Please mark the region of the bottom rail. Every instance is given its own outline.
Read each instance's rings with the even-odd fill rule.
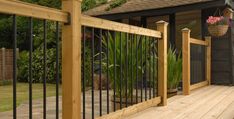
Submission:
[[[196,84],[194,84],[190,86],[190,90],[194,90],[205,86],[209,85],[209,82],[208,81],[204,81]]]
[[[141,103],[128,107],[123,109],[109,114],[107,115],[101,116],[103,117],[99,117],[96,119],[117,119],[132,115],[132,114],[136,114],[136,113],[144,110],[150,107],[156,106],[161,103],[161,97],[157,97],[155,98]]]

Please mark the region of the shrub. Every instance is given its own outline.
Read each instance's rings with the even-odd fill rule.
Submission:
[[[32,82],[35,83],[42,83],[44,79],[43,78],[44,71],[43,66],[44,66],[43,61],[43,51],[40,47],[33,52],[32,69],[32,78],[33,76]],[[56,81],[56,49],[54,48],[50,48],[52,49],[47,49],[46,54],[47,52],[47,58],[46,62],[47,64],[46,68],[47,68],[46,74],[47,78],[46,79],[48,83],[55,83]],[[29,53],[28,51],[24,51],[20,53],[20,57],[18,61],[18,81],[21,82],[28,82],[29,80]],[[61,77],[61,72],[59,74]],[[60,62],[61,65],[61,60],[59,60]],[[60,68],[61,70],[61,66],[60,64]]]
[[[86,46],[85,48],[85,52],[82,51],[82,53],[86,53],[84,54],[82,54],[82,58],[83,60],[83,56],[85,55],[85,62],[82,60],[82,65],[83,63],[82,68],[82,72],[87,72],[85,73],[84,74],[85,82],[85,86],[91,86],[92,83],[91,70],[92,67],[90,66],[92,65],[91,62],[91,50],[90,46]],[[85,67],[85,71],[83,71],[83,67]],[[88,43],[87,45],[89,45]]]
[[[0,80],[0,86],[11,85],[12,84],[12,80]]]

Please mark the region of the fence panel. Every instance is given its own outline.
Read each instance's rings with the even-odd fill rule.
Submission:
[[[167,23],[162,21],[157,23],[157,30],[151,30],[143,28],[100,19],[81,15],[81,0],[62,0],[62,10],[58,10],[22,2],[15,0],[0,1],[0,12],[4,19],[9,20],[11,37],[8,44],[9,48],[13,49],[13,61],[12,110],[13,119],[20,118],[55,118],[57,119],[61,117],[65,119],[96,118],[119,118],[119,116],[126,116],[147,108],[152,106],[163,105],[167,105],[167,27]],[[22,84],[18,82],[23,82],[27,83],[26,95],[28,96],[27,102],[28,111],[19,112],[18,105],[22,103],[19,95]],[[41,90],[37,91],[42,95],[42,100],[37,100],[43,107],[40,109],[35,109],[35,99],[39,96],[35,93],[36,83],[42,83]],[[49,86],[51,82],[55,84],[54,93],[51,94],[51,90]],[[19,48],[20,59],[17,59],[17,47],[23,43]],[[54,108],[51,110],[51,102],[55,102]],[[49,110],[54,112],[54,114],[48,113]],[[49,100],[48,96],[55,96]],[[60,87],[62,87],[62,97],[61,94]],[[62,36],[62,45],[60,40]],[[59,106],[62,102],[62,107]]]
[[[21,118],[45,118],[55,118],[57,119],[61,116],[59,112],[61,108],[59,107],[60,91],[60,62],[60,31],[59,22],[67,22],[67,13],[58,10],[40,6],[26,3],[18,1],[13,0],[11,1],[0,1],[0,10],[2,21],[7,21],[3,23],[10,23],[10,30],[5,35],[9,34],[13,35],[7,40],[7,48],[12,49],[12,63],[12,72],[13,70],[12,77],[12,104],[8,100],[8,105],[12,105],[12,119]],[[28,111],[16,108],[25,100],[29,103],[27,103]],[[33,99],[38,99],[38,97],[42,97],[42,100],[37,102],[42,105],[42,109],[35,109],[35,100]],[[10,115],[5,115],[1,111],[1,118],[6,118]],[[10,86],[2,86],[1,89],[6,89]],[[56,98],[49,99],[48,96],[50,96],[52,95]],[[48,109],[55,113],[48,114]],[[18,48],[17,48],[21,43],[20,53]],[[34,84],[38,82],[42,83],[42,85]],[[51,87],[52,84],[47,84],[54,82],[52,90]],[[37,45],[38,41],[40,41],[40,45]],[[38,29],[39,25],[42,29]],[[4,99],[3,95],[1,95],[2,99]],[[27,90],[23,93],[22,90]],[[55,102],[53,104],[50,102]],[[54,107],[51,106],[54,104]],[[9,106],[9,110],[11,109]]]
[[[186,28],[182,30],[182,32],[183,40],[182,38],[183,44],[182,42],[183,48],[182,50],[183,54],[183,93],[186,95],[190,94],[190,90],[192,90],[208,85],[210,85],[210,78],[211,73],[210,69],[211,65],[210,66],[211,60],[211,38],[207,36],[205,41],[199,39],[195,39],[190,37],[190,32],[192,32],[188,29]]]
[[[158,46],[166,46],[165,43],[158,44],[162,41],[160,32],[123,24],[86,16],[82,16],[81,24],[83,24],[82,31],[82,96],[83,94],[82,103],[82,115],[83,119],[90,118],[95,118],[99,117],[104,118],[117,118],[129,115],[129,114],[136,113],[136,108],[138,111],[151,106],[159,104],[162,101],[159,97],[159,79],[159,71],[158,67],[163,65],[158,63],[159,57],[159,51],[161,51],[160,57],[164,57],[165,55],[162,48],[160,50]],[[167,24],[163,23],[158,23],[160,30],[165,30]],[[163,98],[164,93],[160,92]],[[165,81],[160,83],[166,83]],[[164,89],[160,90],[164,92]],[[167,103],[163,103],[164,106]]]

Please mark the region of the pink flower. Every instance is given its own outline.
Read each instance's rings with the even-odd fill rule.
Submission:
[[[223,16],[219,17],[209,16],[209,17],[206,22],[209,24],[214,25],[212,24],[216,24],[223,20],[225,18]]]

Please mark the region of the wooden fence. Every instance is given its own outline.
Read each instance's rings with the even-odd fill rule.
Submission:
[[[186,28],[182,30],[182,47],[183,65],[183,73],[182,71],[183,77],[183,94],[185,95],[189,95],[191,90],[192,90],[208,85],[210,85],[211,75],[211,37],[207,37],[206,36],[205,41],[200,39],[191,38],[190,34],[191,30]],[[202,46],[206,46],[205,55],[205,81],[204,81],[191,85],[191,76],[190,61],[191,53],[190,55],[191,49],[190,51],[191,45],[192,44],[194,44]]]
[[[108,119],[116,117],[124,116],[135,113],[152,106],[163,105],[167,105],[167,28],[168,24],[163,21],[157,22],[157,27],[155,30],[151,30],[143,28],[114,22],[96,18],[82,15],[81,12],[81,4],[82,0],[62,0],[62,10],[59,10],[32,4],[21,2],[17,0],[5,0],[0,2],[0,13],[11,14],[15,15],[35,18],[39,19],[56,21],[62,23],[62,78],[62,115],[63,119],[80,119],[81,117],[81,77],[81,56],[82,52],[81,47],[81,26],[85,26],[109,30],[122,32],[135,34],[157,38],[159,38],[158,45],[158,97],[138,104],[113,113],[109,115],[100,118],[108,118]],[[16,111],[12,114],[16,117]],[[16,83],[14,82],[14,87]],[[15,87],[14,91],[16,91]]]
[[[13,49],[11,49],[1,48],[0,53],[0,81],[5,80],[12,81],[13,77],[13,67],[12,69],[13,65]],[[18,53],[19,49],[18,51],[17,49],[17,55]]]

